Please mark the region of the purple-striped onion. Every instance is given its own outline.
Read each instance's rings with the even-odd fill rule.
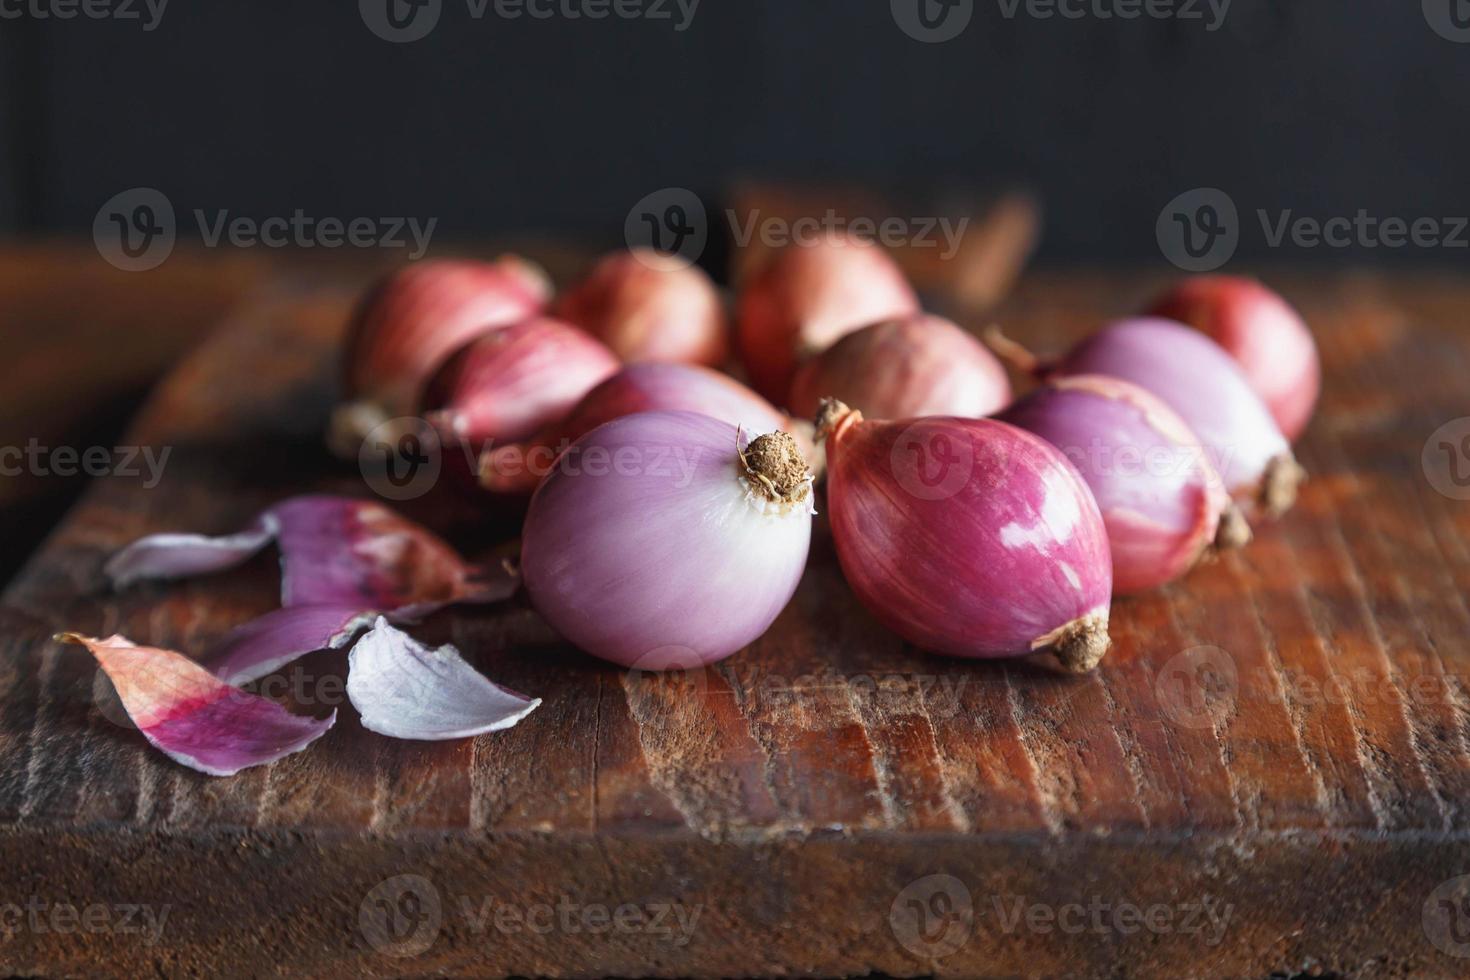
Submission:
[[[943,317],[921,313],[864,327],[847,335],[799,367],[792,386],[788,408],[798,417],[813,418],[823,397],[836,398],[871,418],[894,419],[936,415],[983,417],[1003,408],[1011,401],[1011,388],[1004,366],[975,337]]]
[[[1188,278],[1158,300],[1150,313],[1194,326],[1216,341],[1239,363],[1249,381],[1267,405],[1287,439],[1294,441],[1307,426],[1320,391],[1321,369],[1315,342],[1304,320],[1280,295],[1255,280],[1231,276],[1200,276]]]
[[[1158,398],[1131,382],[1100,375],[1079,375],[1052,379],[996,417],[1041,437],[1056,447],[1077,467],[1094,495],[1107,530],[1112,558],[1114,592],[1123,595],[1159,586],[1182,575],[1214,547],[1238,547],[1250,536],[1248,527],[1231,500],[1198,439],[1179,416]]]
[[[522,572],[532,604],[563,637],[586,652],[621,665],[649,670],[686,669],[722,660],[761,636],[789,601],[801,577],[810,544],[813,482],[795,440],[785,432],[766,433],[742,445],[743,433],[733,424],[689,412],[648,412],[619,418],[587,433],[563,455],[532,498],[522,537]]]
[[[580,329],[549,317],[535,317],[487,332],[454,354],[436,373],[425,392],[426,420],[452,439],[479,450],[492,441],[524,439],[543,426],[565,416],[590,389],[619,370],[620,362],[604,344]]]
[[[798,361],[824,350],[843,335],[875,322],[906,316],[920,311],[919,300],[902,272],[880,246],[850,235],[827,234],[810,244],[791,245],[775,255],[742,286],[737,303],[737,347],[754,387],[776,404],[785,404]]]
[[[790,419],[753,391],[728,376],[701,366],[664,363],[631,364],[589,391],[567,416],[545,427],[524,442],[504,444],[490,448],[481,456],[479,476],[481,485],[495,492],[529,494],[551,469],[559,455],[584,434],[610,420],[647,411],[693,411],[743,428],[745,432],[758,433],[792,429]]]
[[[706,274],[696,266],[672,264],[657,252],[642,249],[612,253],[599,261],[585,280],[573,286],[556,304],[556,315],[601,339],[625,362],[672,361],[716,366],[724,361],[728,352],[728,324],[722,296]]]
[[[450,354],[489,329],[524,319],[541,310],[551,297],[551,283],[540,267],[513,255],[490,262],[462,260],[429,260],[410,264],[379,281],[356,309],[344,342],[343,363],[344,401],[334,412],[328,436],[332,449],[345,458],[355,458],[364,439],[379,425],[394,418],[416,414],[426,382]]]
[[[1068,670],[1085,671],[1095,666],[1109,647],[1108,626],[1112,574],[1107,535],[1098,507],[1081,475],[1058,450],[1035,435],[995,420],[934,417],[898,421],[868,420],[839,402],[824,402],[816,426],[826,445],[828,514],[841,567],[854,592],[880,622],[917,646],[943,654],[973,658],[1001,658],[1051,650]]]
[[[1128,380],[1151,392],[1172,408],[1198,437],[1233,497],[1250,503],[1255,512],[1274,518],[1292,507],[1305,474],[1276,422],[1237,364],[1224,349],[1203,334],[1174,321],[1157,318],[1135,318],[1119,321],[1088,337],[1055,362],[1040,362],[1018,345],[995,334],[992,338],[1000,353],[1021,368],[1044,378],[1085,374],[1101,374]]]

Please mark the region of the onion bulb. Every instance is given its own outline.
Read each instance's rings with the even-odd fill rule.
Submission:
[[[612,253],[599,261],[587,278],[570,289],[557,303],[556,315],[602,339],[624,362],[671,361],[719,366],[728,354],[728,325],[722,296],[706,274],[695,265],[669,265],[658,253],[645,249]]]
[[[590,390],[567,416],[543,427],[526,441],[493,446],[480,457],[479,480],[486,489],[502,493],[531,493],[565,450],[582,435],[604,423],[623,416],[648,411],[693,411],[741,427],[747,432],[760,433],[793,428],[790,419],[757,394],[721,372],[693,365],[659,363],[631,364]]]
[[[785,403],[798,361],[824,350],[843,335],[872,323],[920,312],[919,300],[901,271],[881,247],[853,236],[826,234],[813,243],[788,247],[771,258],[741,289],[737,306],[737,347],[755,388],[778,405]]]
[[[827,349],[804,363],[798,370],[792,386],[788,407],[797,416],[813,418],[823,397],[833,397],[873,418],[894,419],[934,415],[985,417],[1006,406],[1011,401],[1011,387],[1004,367],[979,341],[951,321],[923,313],[867,326],[844,336]]]
[[[1044,378],[1098,373],[1133,382],[1161,399],[1184,420],[1201,442],[1232,497],[1250,502],[1259,513],[1277,517],[1292,506],[1305,475],[1274,419],[1237,364],[1220,346],[1199,332],[1173,321],[1156,318],[1134,318],[1115,323],[1078,343],[1068,354],[1054,362],[1040,362],[1026,350],[993,332],[991,345],[1022,369]]]
[[[493,261],[433,260],[411,264],[382,279],[360,304],[348,328],[344,344],[343,367],[344,401],[333,413],[328,440],[334,451],[348,458],[356,458],[363,440],[378,426],[391,419],[416,414],[427,379],[452,352],[493,327],[520,320],[541,310],[551,296],[550,281],[539,267],[514,255]]]
[[[1255,280],[1224,275],[1190,277],[1159,299],[1150,314],[1171,319],[1196,327],[1221,345],[1240,365],[1248,380],[1266,403],[1283,434],[1293,442],[1307,426],[1320,391],[1321,371],[1317,347],[1303,318],[1278,294]]]
[[[1112,574],[1107,535],[1098,507],[1081,475],[1058,450],[1035,435],[995,420],[935,417],[898,421],[868,420],[839,402],[827,401],[817,415],[817,432],[825,440],[829,518],[841,568],[858,597],[880,622],[919,647],[958,657],[1001,658],[1051,650],[1068,670],[1085,671],[1095,666],[1109,647],[1108,626]]]
[[[802,575],[808,551],[812,518],[812,478],[792,436],[783,432],[766,433],[744,445],[738,426],[690,412],[647,412],[618,418],[587,433],[570,448],[531,499],[522,539],[523,579],[534,608],[565,638],[588,653],[622,665],[650,670],[685,669],[721,660],[760,637],[788,603]]]
[[[1181,576],[1214,547],[1237,547],[1249,539],[1249,528],[1228,495],[1197,437],[1176,413],[1156,397],[1131,382],[1099,375],[1081,375],[1052,379],[999,415],[998,419],[1038,435],[1062,451],[1079,470],[1096,499],[1109,537],[1115,594],[1126,594],[1153,588]]]
[[[618,359],[602,343],[577,328],[548,317],[535,317],[490,331],[454,354],[432,378],[425,395],[428,421],[455,440],[478,449],[491,441],[523,439],[544,425],[565,415],[590,389],[620,369]]]

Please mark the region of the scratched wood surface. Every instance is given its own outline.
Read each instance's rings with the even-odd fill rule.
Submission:
[[[849,596],[822,521],[796,598],[764,639],[709,672],[668,678],[629,675],[570,650],[524,605],[440,614],[422,635],[454,642],[491,676],[545,703],[510,732],[433,745],[391,741],[364,731],[341,694],[342,657],[318,653],[282,674],[272,692],[313,713],[342,705],[340,722],[309,751],[228,779],[209,779],[173,764],[122,725],[89,657],[48,640],[61,627],[199,652],[233,625],[274,607],[278,578],[272,557],[213,578],[110,595],[99,573],[105,556],[134,537],[161,529],[233,530],[274,499],[311,488],[371,494],[360,473],[319,451],[336,341],[355,286],[281,280],[171,375],[133,425],[132,442],[173,449],[164,481],[150,491],[125,478],[100,479],[4,594],[0,633],[0,972],[64,973],[712,975],[783,974],[1456,976],[1470,967],[1463,875],[1470,870],[1470,503],[1454,497],[1470,468],[1454,429],[1441,467],[1425,469],[1424,445],[1441,425],[1470,415],[1470,286],[1446,279],[1337,274],[1273,279],[1312,321],[1326,360],[1326,395],[1299,454],[1313,476],[1298,507],[1249,547],[1161,592],[1115,604],[1113,650],[1095,674],[1075,679],[1030,662],[973,665],[927,656],[880,629]],[[1071,273],[1028,276],[1001,313],[1010,330],[1044,350],[1143,303],[1160,277]],[[169,920],[155,943],[131,933],[5,927],[4,903],[32,896],[55,903],[168,906]],[[473,915],[488,900],[526,910],[556,906],[699,910],[687,934],[653,927],[596,931],[579,920],[517,930]],[[466,506],[448,480],[403,508],[478,554],[514,535],[515,519]],[[1171,909],[1143,927],[1116,914],[1123,907]],[[1113,910],[1066,929],[1068,909],[1093,903]]]

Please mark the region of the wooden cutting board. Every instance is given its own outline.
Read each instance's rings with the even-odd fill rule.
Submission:
[[[422,635],[455,642],[487,674],[545,703],[512,731],[444,744],[394,742],[363,730],[341,693],[342,656],[317,654],[284,673],[275,690],[314,713],[341,706],[339,724],[308,751],[228,779],[206,778],[171,762],[122,725],[89,656],[48,639],[63,628],[200,652],[232,626],[274,607],[279,583],[273,557],[209,579],[109,594],[99,572],[106,555],[138,535],[171,528],[226,533],[278,498],[313,488],[370,495],[358,471],[325,458],[318,439],[332,395],[334,349],[352,290],[283,281],[238,315],[159,387],[129,441],[172,451],[162,483],[100,479],[2,597],[0,653],[0,973],[556,974],[1231,975],[1464,975],[1470,961],[1470,715],[1470,507],[1466,373],[1470,288],[1437,279],[1320,276],[1275,280],[1311,319],[1326,358],[1326,396],[1300,452],[1313,477],[1298,508],[1250,546],[1163,592],[1115,604],[1113,652],[1090,677],[1061,676],[1040,663],[964,663],[928,656],[883,631],[849,596],[821,522],[801,590],[766,637],[702,677],[634,677],[568,649],[523,605],[440,614]],[[1001,313],[1010,331],[1043,350],[1138,305],[1163,281],[1155,276],[1031,275]],[[479,554],[515,532],[514,516],[484,517],[456,500],[449,480],[403,508]],[[54,909],[102,906],[86,927]]]

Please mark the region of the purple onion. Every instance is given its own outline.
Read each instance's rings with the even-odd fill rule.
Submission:
[[[648,412],[618,418],[587,433],[563,455],[532,497],[523,533],[523,578],[534,607],[563,637],[590,654],[627,666],[651,670],[698,667],[725,658],[761,636],[788,602],[801,578],[809,546],[812,508],[811,476],[794,439],[784,431],[763,435],[741,447],[737,426],[690,412]]]
[[[1151,392],[1173,408],[1199,438],[1232,496],[1251,499],[1267,516],[1276,516],[1291,508],[1304,475],[1274,418],[1232,357],[1213,340],[1179,323],[1158,318],[1137,318],[1120,321],[1081,342],[1046,372],[1048,376],[1101,374],[1128,380]]]
[[[920,647],[959,657],[1000,658],[1051,650],[1069,670],[1090,670],[1106,652],[1112,572],[1106,531],[1096,503],[1080,474],[1059,451],[1035,435],[995,420],[937,417],[895,421],[868,420],[839,402],[828,401],[818,417],[818,434],[825,438],[828,464],[827,499],[830,523],[844,575],[864,605],[887,627]]]
[[[1079,375],[1053,379],[996,417],[1040,436],[1063,452],[1080,471],[1097,501],[1108,535],[1112,557],[1114,592],[1121,595],[1157,587],[1185,573],[1214,546],[1242,545],[1250,533],[1196,436],[1176,413],[1156,397],[1133,383],[1101,375]]]
[[[868,326],[846,335],[797,369],[787,407],[799,417],[813,418],[823,398],[836,398],[874,418],[905,418],[931,415],[986,416],[1009,404],[1012,390],[1004,366],[972,335],[949,320],[930,314],[921,313]]]
[[[628,366],[590,390],[569,414],[542,429],[526,441],[502,444],[488,449],[479,460],[479,483],[493,492],[530,494],[558,457],[572,442],[601,424],[626,415],[650,411],[693,411],[743,427],[746,432],[756,434],[792,427],[789,418],[756,393],[727,375],[702,366],[672,363],[642,363]]]
[[[1257,281],[1233,276],[1189,276],[1158,300],[1149,313],[1190,325],[1216,340],[1240,365],[1243,372],[1270,410],[1285,436],[1294,441],[1308,425],[1321,388],[1320,359],[1310,329],[1300,315],[1278,294]]]

